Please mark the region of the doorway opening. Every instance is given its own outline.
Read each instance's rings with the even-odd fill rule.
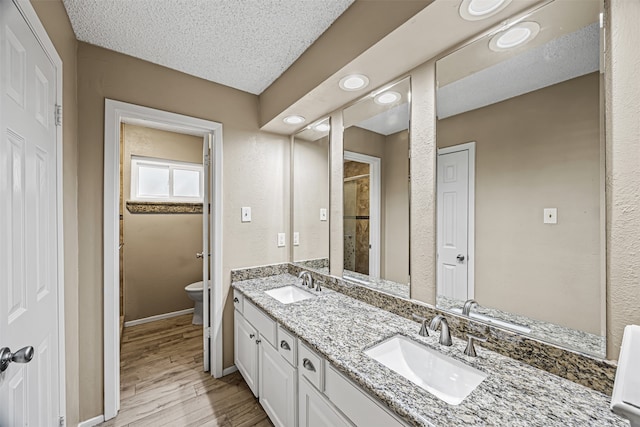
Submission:
[[[380,264],[381,218],[380,214],[381,198],[381,159],[376,157],[353,152],[344,151],[344,180],[343,184],[344,198],[344,269],[346,273],[351,272],[377,279],[380,275]]]
[[[202,181],[203,186],[202,203],[202,247],[203,315],[202,341],[203,351],[203,368],[217,378],[223,376],[222,359],[222,315],[223,311],[222,288],[222,213],[221,199],[222,191],[222,125],[218,123],[107,99],[105,105],[104,211],[104,420],[115,417],[120,406],[120,251],[121,247],[120,224],[120,198],[121,190],[120,164],[122,133],[125,126],[135,126],[197,137],[202,141],[203,168]]]

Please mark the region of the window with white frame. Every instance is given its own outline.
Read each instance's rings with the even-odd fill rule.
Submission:
[[[203,165],[201,164],[151,158],[132,156],[131,163],[131,199],[138,201],[194,202],[203,202]]]

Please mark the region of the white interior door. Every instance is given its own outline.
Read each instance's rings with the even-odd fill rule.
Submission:
[[[437,272],[437,289],[438,295],[461,300],[465,300],[472,297],[468,286],[469,232],[468,228],[469,220],[469,150],[463,150],[439,154],[437,165],[437,242],[438,251]]]
[[[33,359],[28,363],[9,363],[0,377],[0,426],[58,426],[59,394],[58,304],[57,213],[57,166],[56,126],[54,118],[57,77],[55,68],[20,12],[12,1],[2,0],[0,4],[0,276],[0,347],[9,348],[15,352],[24,347],[33,346]],[[16,356],[16,361],[26,362],[28,355],[23,352]]]
[[[203,249],[203,297],[203,362],[205,372],[210,370],[210,327],[211,323],[210,314],[210,265],[212,257],[210,255],[209,224],[210,219],[209,204],[209,191],[210,187],[209,182],[209,169],[211,164],[210,157],[212,138],[212,134],[205,134],[203,142],[203,160],[204,164],[203,173]]]

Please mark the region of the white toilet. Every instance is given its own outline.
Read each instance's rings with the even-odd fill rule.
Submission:
[[[184,288],[187,293],[189,298],[195,302],[194,313],[192,321],[192,324],[197,325],[203,325],[203,281],[200,281],[190,284]]]

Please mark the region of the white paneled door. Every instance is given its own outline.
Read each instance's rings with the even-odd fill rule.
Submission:
[[[438,295],[461,300],[465,300],[471,297],[468,287],[468,264],[469,185],[469,150],[462,150],[438,155],[437,170],[437,242],[438,250],[437,273],[437,289]]]
[[[57,216],[56,125],[54,116],[57,82],[56,69],[15,4],[9,0],[0,0],[0,231],[0,348],[5,348],[0,366],[6,369],[0,375],[0,426],[54,426],[59,424],[59,397],[58,301]],[[17,351],[30,346],[34,347],[32,353],[27,350]]]

